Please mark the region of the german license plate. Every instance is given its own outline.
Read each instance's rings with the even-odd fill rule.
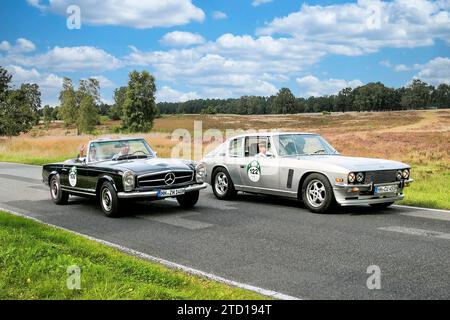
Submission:
[[[388,185],[384,186],[376,186],[375,189],[375,193],[380,194],[393,193],[397,193],[398,191],[398,186],[396,185]]]
[[[185,193],[185,189],[173,189],[169,190],[162,190],[158,191],[158,198],[175,197],[186,194]]]

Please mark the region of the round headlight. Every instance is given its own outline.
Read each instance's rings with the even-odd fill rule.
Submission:
[[[356,179],[356,177],[355,173],[350,173],[348,176],[348,182],[350,183],[354,183]]]
[[[196,182],[198,183],[202,183],[205,181],[206,175],[206,169],[205,165],[201,163],[202,164],[198,164],[195,169]]]
[[[407,169],[405,169],[404,171],[403,169],[402,176],[404,179],[408,179],[410,175],[410,171]]]
[[[396,174],[396,178],[397,180],[401,180],[403,176],[403,174],[401,170],[398,170]]]
[[[358,173],[357,173],[356,177],[356,181],[359,183],[365,182],[364,181],[365,176],[364,173],[360,172]]]
[[[124,191],[126,191],[126,192],[134,190],[135,186],[135,177],[132,171],[125,171],[123,175],[123,181]]]

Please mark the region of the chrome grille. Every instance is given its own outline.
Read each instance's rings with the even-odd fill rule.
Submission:
[[[168,173],[173,173],[175,176],[175,182],[171,185],[178,185],[188,183],[193,181],[194,175],[194,171],[167,171],[151,174],[145,175],[138,177],[138,187],[165,187],[169,186],[165,182],[165,178]]]
[[[396,170],[386,170],[382,171],[374,171],[366,172],[366,174],[365,183],[368,184],[372,183],[377,184],[395,182],[397,181],[396,176]]]

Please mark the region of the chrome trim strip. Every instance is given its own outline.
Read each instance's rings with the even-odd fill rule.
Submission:
[[[338,201],[339,205],[344,206],[365,205],[367,205],[379,203],[383,203],[399,201],[404,199],[404,194],[393,197],[379,198],[365,199],[345,200]]]
[[[92,196],[96,196],[96,193],[95,192],[91,193],[92,192],[86,192],[74,190],[68,189],[61,187],[62,190],[70,193],[71,194],[79,194]]]
[[[118,198],[125,199],[139,198],[152,197],[156,197],[158,193],[158,190],[154,191],[144,192],[133,192],[129,193],[121,192],[118,193]],[[207,185],[208,184],[204,183],[200,185],[195,185],[184,188],[178,188],[181,189],[185,189],[186,194],[187,193],[201,190],[207,188]]]
[[[73,187],[61,186],[61,188],[66,190],[67,191],[76,191],[85,192],[96,193],[96,190],[95,189],[91,189],[81,188]]]
[[[138,178],[138,179],[150,176],[154,176],[155,175],[168,173],[173,172],[173,173],[180,172],[187,172],[191,171],[193,176],[194,172],[195,171],[188,169],[181,169],[179,170],[170,170],[154,172],[155,173],[144,174],[136,177]]]
[[[246,189],[261,190],[270,191],[286,193],[293,194],[297,195],[297,192],[293,191],[287,191],[279,189],[274,189],[258,187],[248,186],[240,185],[236,185],[234,186],[243,189],[248,188]]]

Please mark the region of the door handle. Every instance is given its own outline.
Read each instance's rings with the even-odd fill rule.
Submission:
[[[245,165],[240,165],[240,168],[244,169],[245,167]]]

